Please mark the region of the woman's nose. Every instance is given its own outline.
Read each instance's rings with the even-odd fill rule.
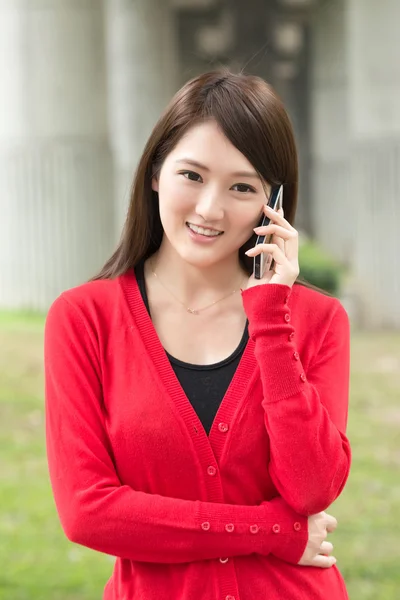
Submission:
[[[208,190],[204,190],[199,199],[196,206],[196,214],[200,216],[206,222],[210,223],[222,219],[224,212],[222,205],[220,201],[219,195],[216,191]]]

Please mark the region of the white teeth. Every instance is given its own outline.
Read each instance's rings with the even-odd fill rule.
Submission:
[[[214,237],[215,237],[221,234],[223,232],[220,232],[213,230],[208,229],[197,226],[190,223],[187,223],[188,227],[193,231],[196,233],[207,236]]]

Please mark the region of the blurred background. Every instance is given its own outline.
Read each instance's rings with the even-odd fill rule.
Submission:
[[[351,477],[344,493],[331,510],[340,522],[332,542],[352,600],[399,600],[400,525],[397,516],[400,506],[400,238],[400,0],[113,0],[0,0],[0,566],[0,600],[98,600],[114,560],[68,543],[60,530],[48,481],[44,442],[42,353],[44,316],[53,299],[63,290],[89,279],[102,265],[116,245],[125,216],[133,174],[148,135],[172,94],[193,76],[222,64],[266,78],[283,98],[294,125],[300,156],[300,196],[296,225],[301,235],[300,263],[302,276],[339,297],[349,314],[352,327],[352,352],[349,433],[354,455]]]

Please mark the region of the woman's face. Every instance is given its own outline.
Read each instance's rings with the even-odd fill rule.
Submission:
[[[263,205],[267,200],[261,181],[251,164],[230,142],[224,135],[215,122],[207,122],[191,128],[165,160],[158,176],[153,178],[152,187],[158,192],[160,216],[164,232],[163,244],[168,244],[186,261],[198,267],[208,267],[237,255],[238,250],[251,236],[261,217]],[[268,195],[270,190],[269,186],[265,185]]]

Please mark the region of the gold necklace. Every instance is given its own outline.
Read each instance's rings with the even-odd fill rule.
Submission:
[[[186,304],[179,299],[162,281],[159,277],[154,270],[152,266],[150,266],[151,271],[154,276],[166,291],[178,302],[185,308],[185,310],[191,314],[196,315],[210,308],[216,304],[229,297],[233,295],[238,291],[239,291],[240,287],[237,288],[228,294],[217,300],[203,307],[196,309],[189,308]]]

